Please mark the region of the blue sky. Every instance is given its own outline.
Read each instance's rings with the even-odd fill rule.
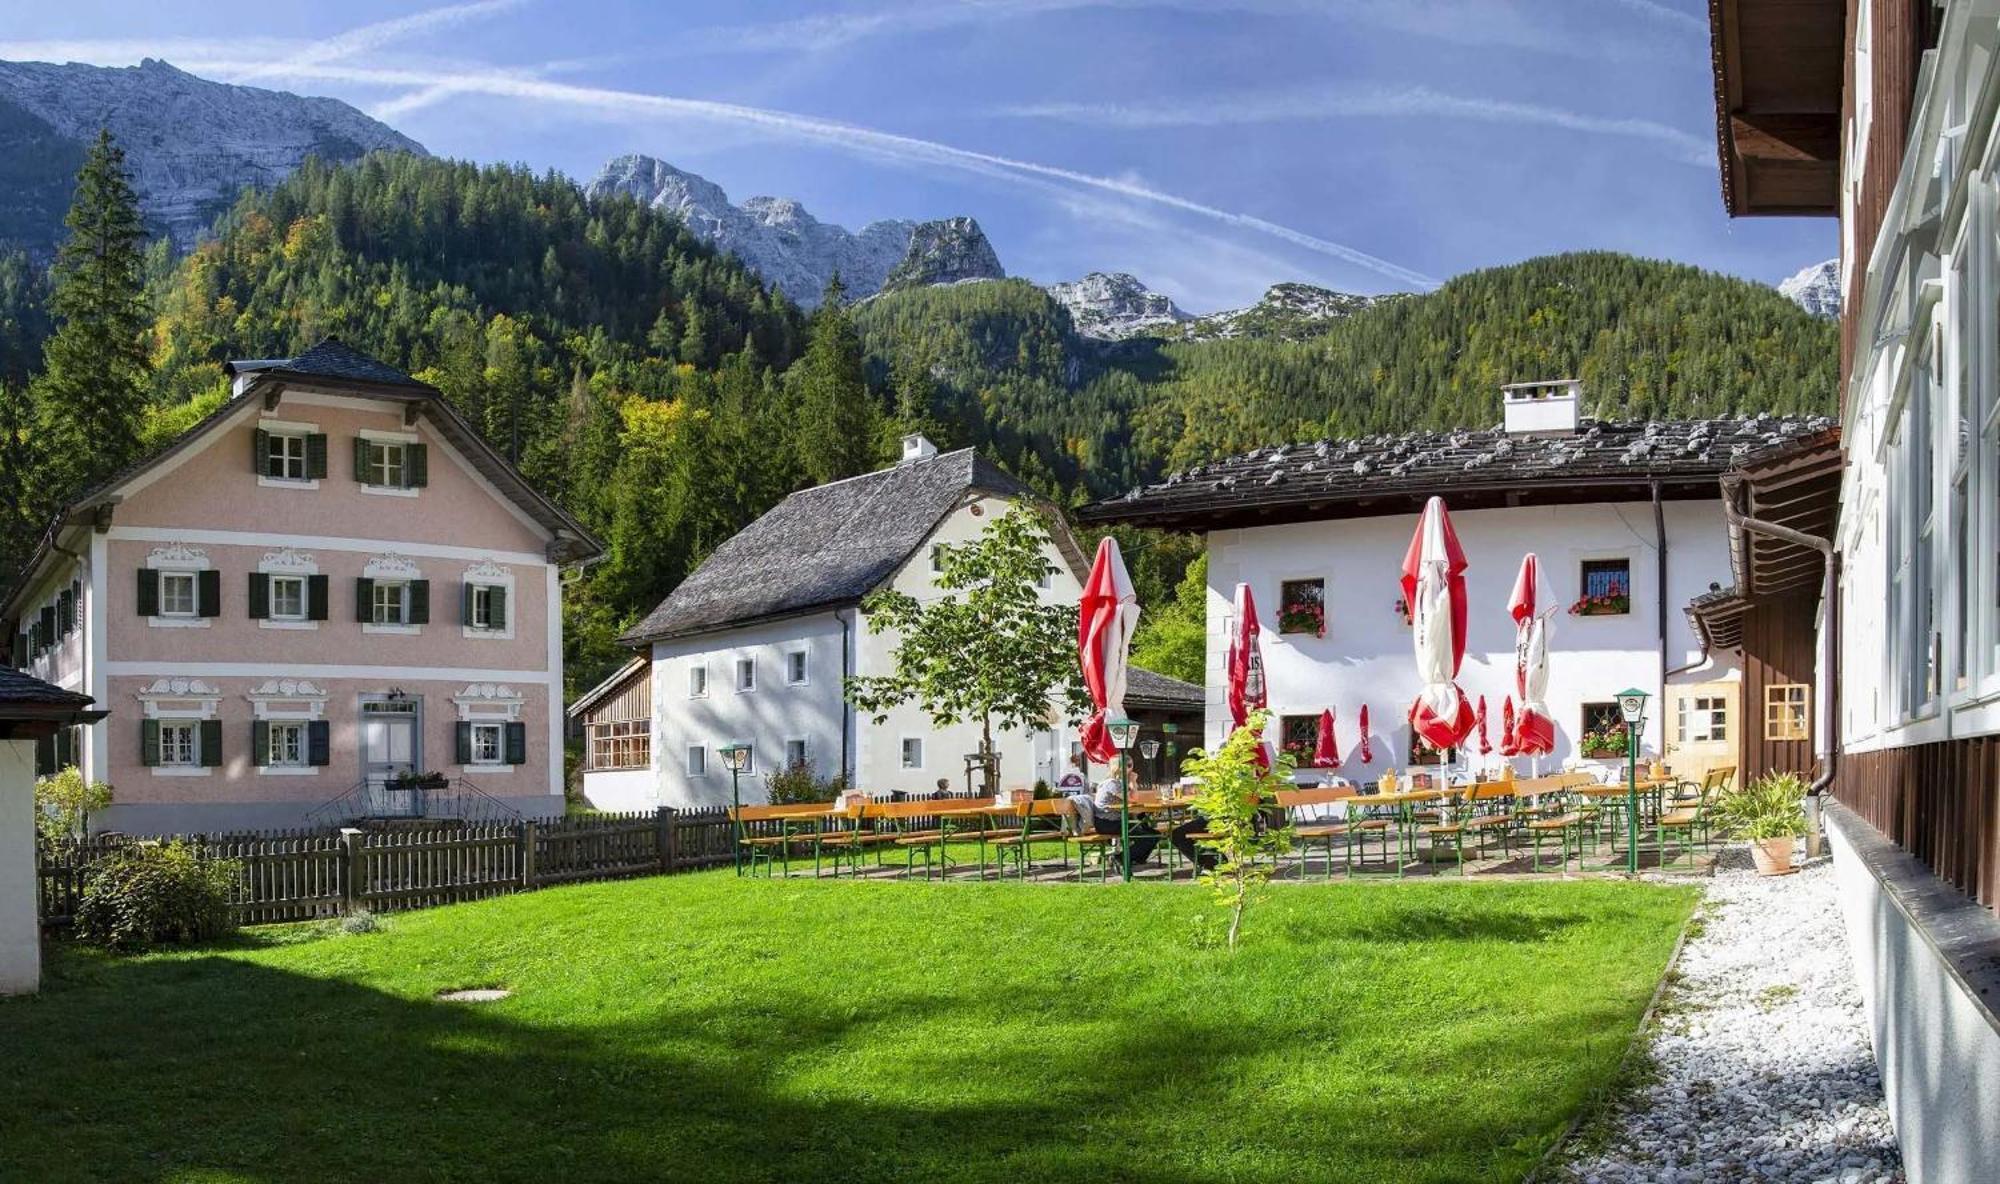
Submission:
[[[72,0],[9,12],[0,57],[126,64],[154,55],[207,77],[341,98],[384,119],[439,154],[554,168],[583,180],[617,153],[646,152],[711,178],[738,200],[764,192],[798,198],[818,217],[855,228],[874,218],[976,215],[1010,272],[1049,282],[1096,270],[1128,270],[1196,312],[1250,303],[1269,283],[1297,279],[1361,293],[1418,288],[1459,272],[1557,251],[1608,247],[1773,282],[1837,250],[1832,219],[1726,219],[1718,196],[1704,0],[845,0],[839,3],[552,0],[285,5],[266,0],[217,0],[197,5]]]

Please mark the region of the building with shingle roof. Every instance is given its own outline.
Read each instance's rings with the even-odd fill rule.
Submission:
[[[978,748],[977,725],[936,726],[915,706],[894,709],[882,721],[857,716],[844,697],[848,676],[886,673],[893,665],[894,639],[870,631],[862,602],[877,589],[896,588],[920,599],[935,595],[933,555],[938,544],[970,542],[995,517],[1020,504],[1043,512],[1051,532],[1044,597],[1074,604],[1087,564],[1058,511],[972,448],[940,453],[919,436],[910,438],[901,462],[880,470],[796,492],[723,544],[623,638],[649,660],[620,671],[572,707],[586,733],[585,793],[596,806],[615,809],[706,806],[729,802],[732,786],[718,749],[737,740],[751,745],[753,771],[740,782],[746,802],[764,800],[766,773],[803,761],[822,777],[845,773],[856,787],[875,793],[933,791],[940,780],[964,788],[967,756]],[[1002,783],[1011,787],[1055,780],[1068,760],[1076,729],[1052,704],[1050,725],[1029,735],[998,733]],[[1178,683],[1182,710],[1199,689]],[[1173,687],[1152,688],[1170,698]]]
[[[1552,762],[1616,764],[1601,740],[1612,725],[1617,691],[1636,685],[1653,696],[1642,747],[1686,771],[1734,761],[1740,729],[1761,726],[1762,704],[1745,703],[1738,653],[1711,646],[1684,610],[1690,601],[1733,579],[1722,495],[1724,477],[1750,460],[1816,440],[1833,426],[1827,418],[1773,416],[1617,423],[1581,417],[1582,384],[1563,379],[1504,387],[1497,428],[1384,434],[1273,445],[1201,465],[1080,509],[1079,520],[1202,533],[1209,547],[1208,743],[1219,742],[1228,723],[1223,665],[1236,586],[1247,583],[1260,610],[1270,706],[1288,743],[1309,754],[1321,711],[1333,710],[1344,775],[1366,778],[1439,759],[1414,743],[1405,715],[1419,684],[1398,576],[1420,512],[1429,497],[1443,497],[1468,556],[1469,640],[1459,682],[1468,695],[1488,700],[1490,741],[1499,743],[1502,708],[1513,685],[1515,627],[1506,607],[1524,553],[1536,553],[1542,574],[1541,608],[1553,608],[1549,705],[1559,736]],[[1373,762],[1359,764],[1358,716],[1369,708]]]

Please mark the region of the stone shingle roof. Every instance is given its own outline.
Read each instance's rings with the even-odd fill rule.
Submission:
[[[1126,701],[1128,706],[1142,706],[1201,713],[1205,706],[1205,693],[1202,687],[1176,678],[1134,666],[1127,668]]]
[[[352,348],[335,338],[327,338],[292,359],[270,359],[227,364],[231,373],[247,372],[306,380],[319,378],[384,386],[407,387],[415,391],[430,391],[435,389],[384,363]]]
[[[727,541],[621,640],[632,645],[706,632],[758,620],[853,604],[889,578],[921,546],[941,520],[973,490],[1008,497],[1032,497],[1032,492],[969,447],[796,492]]]
[[[12,708],[27,706],[81,709],[89,707],[93,701],[90,696],[61,689],[43,680],[13,669],[0,668],[0,716]]]
[[[1829,418],[1761,415],[1757,417],[1620,423],[1583,420],[1574,434],[1512,434],[1498,428],[1380,435],[1273,446],[1206,464],[1082,508],[1078,518],[1091,522],[1123,522],[1188,529],[1402,511],[1434,493],[1453,497],[1455,507],[1541,494],[1529,500],[1603,500],[1608,490],[1660,482],[1688,495],[1688,487],[1713,488],[1721,474],[1750,455],[1833,426]]]

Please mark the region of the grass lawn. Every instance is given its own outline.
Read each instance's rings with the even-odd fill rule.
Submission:
[[[1221,918],[1204,892],[1184,886],[1092,887],[738,880],[726,873],[572,887],[390,917],[376,934],[346,935],[329,926],[266,927],[221,947],[123,961],[62,949],[42,997],[0,1002],[0,1181],[848,1180],[1093,1181],[1501,1181],[1519,1178],[1593,1089],[1607,1084],[1695,898],[1695,890],[1603,882],[1280,885],[1248,915],[1243,949],[1220,949]],[[439,990],[495,984],[516,992],[497,1004],[439,1003]]]

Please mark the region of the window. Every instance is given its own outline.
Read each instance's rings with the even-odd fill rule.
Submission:
[[[1718,742],[1728,740],[1727,717],[1727,700],[1720,696],[1685,696],[1678,700],[1676,740],[1681,743]]]
[[[1406,763],[1411,766],[1428,766],[1454,763],[1457,759],[1456,749],[1441,752],[1422,738],[1413,728],[1410,732]]]
[[[195,572],[163,571],[159,573],[159,615],[171,617],[193,617],[197,615],[197,577]]]
[[[1903,673],[1900,690],[1902,715],[1907,718],[1928,714],[1939,690],[1939,636],[1935,612],[1936,466],[1935,395],[1941,385],[1941,334],[1935,327],[1925,339],[1911,377],[1904,418],[1898,429],[1893,464],[1898,472],[1893,487],[1906,492],[1892,518],[1891,573],[1895,667]]]
[[[786,679],[788,685],[799,686],[807,684],[807,650],[790,650],[786,655]]]
[[[1581,561],[1579,572],[1580,597],[1571,608],[1571,614],[1582,616],[1622,615],[1630,613],[1630,560],[1621,558],[1588,560]]]
[[[590,724],[587,729],[588,741],[588,770],[598,770],[645,768],[650,767],[650,721],[643,719]]]
[[[306,735],[306,725],[302,722],[273,722],[268,725],[269,751],[268,765],[274,767],[304,767],[308,765],[308,749]]]
[[[808,765],[807,742],[803,739],[790,739],[785,742],[785,768],[789,768]]]
[[[267,433],[264,437],[266,447],[263,474],[271,479],[304,481],[308,479],[307,438],[302,434]]]
[[[1772,684],[1765,687],[1765,740],[1810,740],[1810,687],[1803,684]]]
[[[1279,633],[1320,637],[1325,636],[1324,583],[1323,579],[1300,579],[1281,581],[1277,620]]]
[[[307,585],[304,576],[284,576],[274,575],[269,578],[271,619],[301,621],[307,618]]]
[[[372,442],[367,445],[368,463],[367,468],[368,484],[385,487],[400,488],[406,485],[406,446],[401,443],[386,443]]]
[[[474,723],[471,728],[471,764],[495,765],[504,763],[504,729],[501,723]]]
[[[943,573],[944,567],[944,548],[942,544],[932,544],[929,554],[930,560],[930,572],[935,575]]]
[[[1584,758],[1622,757],[1626,754],[1627,732],[1618,703],[1613,701],[1582,702],[1580,710],[1579,752]]]
[[[706,775],[707,767],[707,752],[705,746],[695,745],[689,745],[686,751],[685,764],[687,774],[692,777],[701,777]]]
[[[198,724],[193,721],[163,721],[159,726],[159,764],[163,766],[191,767],[199,765],[198,739]]]
[[[708,672],[705,666],[697,664],[689,667],[688,672],[688,697],[693,698],[706,698],[708,693]]]
[[[1318,737],[1318,715],[1287,715],[1279,718],[1279,740],[1282,751],[1292,757],[1297,768],[1313,767]]]
[[[753,692],[756,688],[756,664],[754,658],[738,658],[736,662],[736,691],[741,692]]]
[[[924,740],[916,737],[904,737],[901,742],[901,768],[919,770],[924,767]]]
[[[377,581],[372,584],[372,604],[371,621],[376,624],[402,625],[407,623],[407,583]]]
[[[475,585],[469,590],[470,612],[469,624],[478,629],[504,629],[504,589],[497,586]]]

